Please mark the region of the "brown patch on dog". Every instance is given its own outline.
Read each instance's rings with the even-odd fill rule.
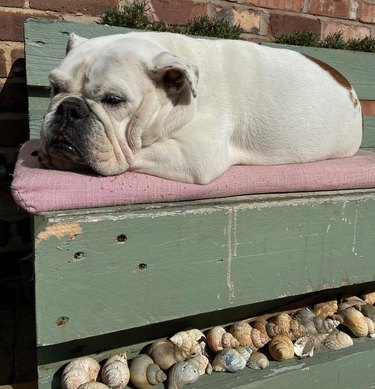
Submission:
[[[301,54],[303,55],[320,66],[323,69],[329,73],[330,73],[333,78],[341,85],[345,88],[349,90],[353,89],[349,81],[339,72],[337,70],[326,63],[322,61],[310,56],[306,54]]]
[[[349,91],[350,98],[353,103],[354,107],[356,107],[359,105],[359,101],[355,96],[353,93],[352,85],[350,83],[341,73],[331,66],[324,62],[320,60],[310,56],[306,54],[301,54],[303,55],[318,65],[324,70],[328,72],[339,84]]]

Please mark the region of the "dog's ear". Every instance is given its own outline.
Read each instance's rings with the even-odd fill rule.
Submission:
[[[89,39],[79,36],[73,32],[71,34],[70,32],[68,43],[67,41],[66,54],[71,50],[71,49],[88,40]]]
[[[153,59],[153,67],[151,70],[151,77],[157,82],[162,83],[168,95],[176,95],[180,93],[187,84],[194,98],[197,96],[197,86],[199,75],[198,67],[192,64],[188,63],[183,59],[176,56],[168,52],[162,52]]]

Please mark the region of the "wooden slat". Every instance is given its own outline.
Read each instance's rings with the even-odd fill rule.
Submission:
[[[234,199],[228,199],[219,206],[206,204],[199,206],[197,202],[178,207],[122,212],[118,213],[113,209],[104,209],[104,213],[58,218],[36,225],[36,285],[38,345],[46,345],[163,322],[193,315],[330,288],[371,281],[375,278],[372,244],[373,240],[375,203],[373,191],[363,194],[330,196],[280,197],[281,201],[273,201],[271,197],[263,196],[261,202],[257,196],[251,196],[237,206]],[[116,237],[124,233],[128,238],[124,244],[117,243]],[[64,325],[58,325],[58,317],[68,317],[69,321]]]

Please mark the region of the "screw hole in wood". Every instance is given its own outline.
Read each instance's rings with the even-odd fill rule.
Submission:
[[[125,243],[126,239],[127,241],[127,236],[125,234],[121,234],[119,235],[118,235],[116,239],[118,243]]]

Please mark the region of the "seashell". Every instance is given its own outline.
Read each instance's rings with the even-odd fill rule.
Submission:
[[[367,336],[368,332],[368,325],[363,314],[359,311],[353,307],[349,307],[338,313],[332,317],[337,320],[342,324],[349,328],[353,335],[360,337]]]
[[[337,328],[337,326],[341,323],[337,320],[328,318],[324,319],[319,316],[315,316],[313,320],[313,324],[316,329],[316,331],[320,334],[328,333]]]
[[[203,354],[205,349],[205,342],[206,338],[204,334],[200,330],[196,329],[190,329],[192,330],[180,331],[170,338],[171,342],[181,349],[185,359],[191,356],[198,354]]]
[[[268,367],[269,365],[269,361],[266,355],[261,352],[257,351],[253,353],[252,353],[247,363],[247,366],[252,369],[264,369]]]
[[[353,345],[353,341],[351,337],[347,334],[341,331],[334,331],[329,334],[328,335],[324,342],[324,345],[329,348],[335,350],[339,350]]]
[[[241,346],[248,346],[254,349],[260,348],[269,342],[270,339],[269,336],[264,334],[256,328],[252,328],[247,322],[236,322],[230,327],[229,331],[238,341]]]
[[[366,323],[367,321],[368,329],[368,336],[371,338],[375,338],[375,323],[370,318],[366,317],[365,316]]]
[[[361,296],[364,302],[367,304],[371,305],[375,304],[375,292],[368,292],[370,293],[366,293]]]
[[[269,336],[269,334],[267,332],[267,327],[268,323],[267,320],[261,319],[257,319],[251,323],[252,328],[256,329],[261,332],[265,337]]]
[[[189,363],[194,365],[198,368],[199,375],[210,374],[212,373],[212,367],[207,357],[201,354],[194,357],[188,359]]]
[[[309,334],[305,335],[297,340],[294,344],[294,351],[295,355],[301,358],[304,358],[313,356],[314,349],[318,347],[326,338],[328,335],[328,333],[324,333],[322,334]]]
[[[294,318],[300,322],[306,329],[309,333],[315,333],[316,331],[315,324],[314,326],[313,319],[317,316],[308,308],[303,308],[301,309],[295,313]]]
[[[199,370],[195,362],[188,360],[186,361],[179,362],[173,365],[169,373],[168,380],[168,389],[181,389],[183,385],[187,384],[191,384],[197,381],[200,375]]]
[[[230,333],[226,331],[223,327],[217,326],[209,330],[207,334],[207,343],[210,349],[214,352],[220,351],[224,348],[234,348],[239,346],[238,340]]]
[[[150,347],[147,353],[160,368],[164,370],[168,369],[177,362],[184,361],[186,358],[184,354],[181,349],[170,341],[165,339],[163,340],[159,340],[153,343]]]
[[[313,357],[314,345],[313,341],[309,335],[306,335],[296,340],[294,344],[294,354],[300,358]]]
[[[369,318],[373,321],[375,321],[375,306],[367,304],[363,305],[360,305],[358,308],[363,315]]]
[[[77,388],[80,389],[109,389],[109,387],[103,383],[94,381],[93,381],[82,384]]]
[[[133,386],[138,389],[146,389],[163,382],[167,379],[167,375],[163,372],[157,364],[155,364],[151,357],[145,354],[140,354],[132,360],[130,367],[130,380]]]
[[[253,346],[252,340],[251,337],[252,327],[246,322],[242,321],[234,323],[231,327],[230,326],[229,332],[237,339],[240,344],[240,345],[247,346]]]
[[[272,318],[266,326],[266,331],[267,329],[268,334],[271,338],[277,335],[284,335],[288,336],[291,340],[295,340],[305,335],[307,331],[304,325],[303,325],[298,321],[294,319],[286,313],[281,313]]]
[[[272,357],[277,361],[282,361],[293,358],[294,352],[294,346],[290,338],[285,335],[275,335],[277,336],[273,337],[269,343],[269,350]]]
[[[312,334],[321,333],[326,333],[331,331],[337,327],[340,323],[335,319],[324,319],[320,316],[316,316],[309,308],[304,308],[296,313],[295,318],[304,326],[308,333]]]
[[[324,319],[335,314],[338,310],[338,304],[337,300],[331,300],[321,303],[315,304],[313,307],[313,312],[315,315],[320,317]]]
[[[94,359],[90,357],[81,357],[71,361],[64,369],[61,378],[61,384],[63,389],[77,389],[81,385],[87,383],[91,381],[95,381],[98,375],[100,368],[99,363]]]
[[[250,347],[244,346],[246,350],[246,354],[243,349],[226,348],[220,351],[215,357],[212,364],[213,371],[227,371],[233,373],[243,369],[246,365],[247,361],[250,356],[252,351]],[[248,354],[248,358],[243,358]]]
[[[111,389],[124,389],[129,381],[130,375],[128,366],[126,354],[124,353],[119,353],[109,358],[104,365],[101,373],[102,381]]]
[[[338,307],[338,312],[339,312],[349,307],[353,307],[357,308],[361,305],[364,305],[365,303],[362,299],[356,296],[350,296],[341,300],[341,301]]]

